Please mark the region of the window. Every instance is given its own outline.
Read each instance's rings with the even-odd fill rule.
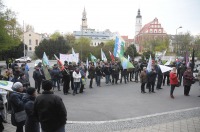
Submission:
[[[33,48],[29,47],[29,51],[33,50],[31,49]]]
[[[36,38],[36,45],[38,45],[38,40]]]
[[[158,31],[154,30],[154,34],[155,33]]]
[[[31,34],[28,35],[31,36]]]
[[[152,31],[154,30],[150,29],[150,33],[154,32]]]
[[[29,39],[29,45],[31,45],[31,39]]]

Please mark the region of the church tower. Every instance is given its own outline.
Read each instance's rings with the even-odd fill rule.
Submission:
[[[86,11],[85,12],[85,8],[84,6],[84,10],[82,14],[82,21],[81,30],[84,30],[88,28],[87,22]]]
[[[135,36],[138,34],[142,27],[142,17],[140,13],[140,9],[138,9],[138,13],[136,17],[135,31]]]

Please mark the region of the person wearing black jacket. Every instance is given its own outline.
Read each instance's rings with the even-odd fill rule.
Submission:
[[[25,124],[25,132],[40,132],[40,128],[39,123],[33,114],[34,104],[34,103],[36,96],[36,89],[31,87],[28,87],[26,91],[26,93],[23,97],[22,100],[24,104],[25,108],[25,109],[27,116]]]
[[[36,88],[38,93],[40,94],[40,91],[41,83],[44,78],[44,74],[42,70],[41,70],[39,66],[37,66],[36,65],[35,70],[33,73],[33,78],[35,82],[35,88]]]
[[[102,69],[99,63],[97,63],[97,67],[95,69],[97,80],[97,86],[101,87],[101,81],[102,73]]]
[[[70,74],[69,68],[67,64],[64,65],[65,69],[62,71],[63,79],[63,83],[64,81],[63,87],[63,91],[64,95],[65,95],[69,94],[68,90],[69,92],[69,85],[71,77]]]
[[[147,77],[148,79],[147,80],[149,89],[149,93],[152,93],[150,92],[155,93],[154,88],[156,77],[156,71],[153,66],[152,70],[152,72],[151,70],[148,74],[147,72]]]
[[[53,93],[51,90],[52,90],[52,83],[50,80],[46,80],[42,82],[42,87],[44,91],[43,91],[41,95],[37,96],[37,97],[34,104],[34,115],[38,120],[40,122],[41,126],[43,132],[64,132],[65,130],[65,126],[67,119],[67,112],[64,104],[61,98]]]
[[[9,96],[9,104],[10,102],[12,112],[11,113],[11,121],[12,125],[17,127],[16,132],[23,132],[23,127],[25,123],[25,120],[20,122],[17,122],[15,118],[15,113],[20,112],[24,110],[24,104],[22,100],[23,95],[22,93],[23,89],[24,91],[22,83],[18,82],[14,83],[14,84],[12,88],[14,92],[11,92]]]

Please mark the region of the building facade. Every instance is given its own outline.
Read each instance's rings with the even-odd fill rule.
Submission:
[[[91,46],[97,46],[102,43],[106,43],[107,41],[114,40],[115,38],[115,34],[113,33],[108,29],[107,29],[104,31],[97,31],[94,29],[88,28],[87,19],[85,8],[84,9],[84,10],[82,14],[82,22],[80,30],[81,29],[80,31],[73,31],[73,33],[76,39],[78,39],[82,37],[85,37],[90,39],[91,41],[90,47]]]
[[[32,31],[27,31],[26,33],[25,31],[23,38],[24,36],[24,42],[27,46],[28,48],[28,52],[34,52],[35,51],[35,47],[38,46],[39,46],[39,44],[43,38],[41,34],[36,33]]]
[[[162,27],[157,18],[154,19],[154,20],[144,25],[137,35],[135,37],[135,44],[138,44],[139,46],[139,52],[142,52],[143,51],[145,47],[142,46],[144,43],[146,41],[158,39],[165,39],[167,37],[167,33],[165,32],[163,27]]]

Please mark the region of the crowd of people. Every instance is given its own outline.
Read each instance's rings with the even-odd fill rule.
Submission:
[[[51,80],[46,80],[45,77],[45,72],[44,74],[42,63],[38,63],[35,67],[33,73],[33,78],[35,82],[35,86],[33,87],[30,86],[29,68],[26,63],[21,64],[21,68],[16,62],[12,63],[6,71],[0,76],[2,80],[11,81],[15,84],[12,86],[13,92],[9,92],[7,95],[8,102],[6,106],[8,110],[11,114],[11,121],[13,125],[17,127],[16,132],[23,132],[23,127],[25,124],[25,131],[30,132],[40,132],[40,124],[43,132],[63,132],[64,128],[67,118],[67,112],[61,98],[53,94],[52,89],[55,90],[56,87],[58,91],[61,91],[61,85],[63,85],[63,94],[66,95],[70,94],[70,87],[73,92],[74,96],[79,93],[83,93],[86,86],[86,79],[89,79],[89,87],[91,90],[96,83],[97,88],[102,86],[102,79],[104,76],[106,85],[117,85],[120,83],[137,82],[135,83],[141,82],[141,93],[143,94],[148,93],[144,90],[147,89],[149,93],[155,93],[155,89],[160,90],[164,85],[171,86],[170,95],[171,98],[174,99],[174,94],[175,87],[178,87],[183,84],[184,88],[184,95],[189,96],[191,86],[195,81],[192,71],[190,66],[186,66],[185,62],[175,62],[171,64],[172,70],[163,73],[158,64],[162,62],[160,61],[156,62],[152,64],[150,72],[147,69],[147,62],[132,62],[134,68],[127,69],[122,67],[121,63],[119,61],[111,62],[90,62],[88,68],[85,63],[79,63],[77,64],[65,61],[64,65],[64,69],[61,70],[60,66],[58,64],[54,64],[52,68],[49,68],[49,73],[51,77]],[[1,117],[0,122],[6,122],[5,119],[4,113]],[[22,114],[26,112],[26,117],[24,120]],[[18,113],[20,115],[19,120],[17,117]],[[3,125],[0,124],[1,129],[3,129]],[[43,89],[42,94],[40,87]],[[199,73],[199,79],[200,77],[200,71]],[[37,94],[41,94],[38,97]],[[1,102],[1,95],[0,100]]]

